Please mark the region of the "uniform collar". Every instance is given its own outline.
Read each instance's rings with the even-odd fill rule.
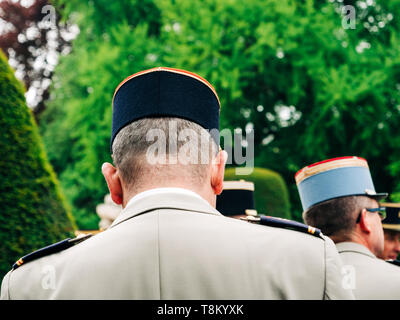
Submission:
[[[136,195],[129,200],[126,206],[126,208],[130,206],[133,203],[145,197],[152,195],[160,195],[166,193],[182,194],[191,195],[197,197],[202,200],[206,202],[206,200],[196,193],[190,190],[181,188],[174,188],[170,187],[168,188],[156,188],[144,191]]]
[[[353,252],[361,254],[368,256],[372,258],[376,258],[376,257],[368,248],[363,245],[353,242],[341,242],[336,244],[337,249],[339,253],[346,252]]]
[[[197,194],[190,190],[179,188],[156,188],[154,189],[148,190],[138,194],[129,200],[126,207],[122,211],[118,217],[114,221],[110,227],[111,228],[120,223],[148,211],[152,211],[158,209],[170,209],[181,210],[205,213],[217,215],[222,215],[217,210],[210,205],[207,201]]]

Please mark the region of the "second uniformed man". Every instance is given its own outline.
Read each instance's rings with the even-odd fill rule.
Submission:
[[[187,71],[167,68],[156,68],[132,75],[121,83],[116,90],[113,101],[113,122],[111,148],[115,166],[105,162],[102,169],[114,202],[123,206],[124,210],[107,230],[79,243],[68,240],[20,259],[2,281],[2,299],[342,299],[353,298],[352,293],[342,287],[340,258],[332,241],[327,237],[278,228],[255,225],[223,216],[215,209],[216,195],[222,191],[226,153],[218,150],[219,142],[218,134],[209,134],[206,130],[218,130],[220,107],[218,96],[212,86],[203,78]],[[199,136],[207,137],[207,143],[199,147]],[[188,160],[199,157],[205,160],[197,163]]]
[[[305,222],[320,229],[335,242],[344,264],[345,284],[354,290],[355,299],[400,299],[400,269],[395,266],[377,258],[384,250],[384,240],[381,220],[385,217],[385,211],[380,206],[378,201],[388,195],[384,193],[376,194],[367,161],[359,157],[342,157],[322,161],[308,166],[299,171],[295,177],[304,211],[303,216]]]

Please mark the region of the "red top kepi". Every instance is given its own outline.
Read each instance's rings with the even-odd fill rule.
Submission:
[[[304,211],[306,211],[311,207],[321,202],[335,198],[354,195],[359,196],[364,195],[378,199],[386,198],[388,193],[376,193],[367,161],[363,158],[355,156],[347,156],[329,159],[315,163],[305,167],[296,173],[295,178],[299,193],[302,205]]]

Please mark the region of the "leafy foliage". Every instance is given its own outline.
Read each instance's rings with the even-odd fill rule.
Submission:
[[[55,169],[59,174],[61,183],[67,198],[74,209],[73,213],[77,219],[78,226],[82,229],[97,229],[99,219],[95,211],[96,205],[101,202],[107,191],[107,187],[101,173],[101,166],[104,161],[111,161],[109,150],[111,128],[112,110],[111,102],[113,93],[120,81],[131,74],[136,70],[146,69],[153,66],[152,58],[148,56],[148,52],[158,47],[157,41],[149,35],[149,25],[145,23],[139,25],[134,29],[126,22],[111,27],[109,33],[102,35],[102,42],[86,46],[88,39],[82,33],[74,44],[73,53],[65,59],[58,69],[58,73],[55,77],[53,95],[50,100],[47,110],[41,119],[43,138],[45,142],[49,157]]]
[[[366,2],[346,2],[355,6],[357,13],[356,29],[343,29],[340,1],[249,0],[244,3],[234,0],[213,0],[195,1],[177,0],[115,1],[111,3],[101,0],[87,2],[62,0],[55,2],[65,6],[64,15],[74,16],[81,30],[70,55],[62,58],[56,71],[51,100],[46,113],[43,117],[42,131],[50,159],[59,176],[80,227],[93,228],[97,226],[95,207],[107,191],[100,170],[101,162],[110,160],[108,149],[111,121],[111,100],[114,89],[124,77],[143,69],[163,65],[191,70],[205,77],[215,86],[221,101],[221,128],[254,128],[256,166],[269,168],[281,174],[289,187],[293,218],[301,221],[301,207],[293,175],[305,165],[330,157],[357,155],[368,159],[377,191],[400,192],[399,132],[400,104],[399,85],[400,59],[398,53],[400,42],[399,2],[394,0]]]
[[[74,37],[73,27],[67,23],[60,23],[60,16],[51,5],[49,0],[34,0],[30,2],[22,1],[5,0],[0,2],[0,18],[3,24],[4,28],[0,34],[0,47],[10,59],[9,62],[17,70],[16,74],[23,80],[28,93],[31,98],[27,101],[36,116],[43,110],[45,106],[44,102],[49,96],[49,86],[57,60],[59,54],[65,54],[70,50],[69,42]],[[54,17],[53,22],[50,16],[49,9],[54,9]]]
[[[14,76],[14,72],[8,65],[5,55],[0,51],[0,142],[1,157],[0,168],[0,209],[0,278],[2,278],[16,260],[28,253],[72,235],[75,226],[72,217],[66,208],[54,173],[48,161],[31,112],[26,105],[22,85]]]

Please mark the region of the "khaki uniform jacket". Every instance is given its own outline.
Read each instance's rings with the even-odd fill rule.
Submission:
[[[127,206],[110,228],[70,248],[27,263],[8,273],[3,280],[1,294],[2,299],[349,299],[353,298],[351,291],[343,289],[340,274],[341,262],[333,242],[327,237],[322,238],[295,231],[257,225],[223,216],[204,200],[194,195],[170,193],[145,196]]]
[[[400,267],[393,265],[378,258],[364,246],[360,244],[352,242],[343,242],[336,245],[342,259],[347,275],[349,281],[344,280],[345,283],[352,284],[354,294],[356,299],[364,300],[371,299],[400,299]]]

